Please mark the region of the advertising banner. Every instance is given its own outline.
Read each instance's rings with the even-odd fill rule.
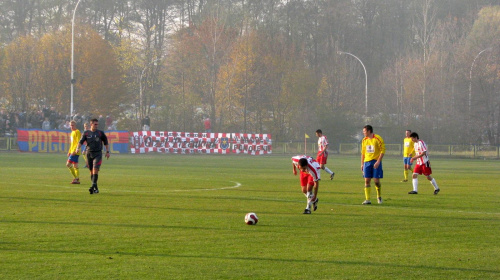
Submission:
[[[185,154],[228,154],[232,153],[241,154],[259,155],[270,154],[272,150],[271,134],[250,134],[228,133],[201,133],[183,132],[161,131],[138,131],[131,133],[130,140],[130,149],[131,153],[149,153],[153,152],[160,153]]]
[[[270,134],[254,134],[232,133],[232,153],[241,154],[239,153],[254,155],[262,155],[271,154],[272,150],[272,142]]]
[[[17,129],[17,140],[20,151],[27,152],[52,153],[68,153],[70,137],[71,131],[52,130],[48,131],[37,129]],[[110,148],[110,153],[128,153],[129,135],[127,131],[105,131]]]

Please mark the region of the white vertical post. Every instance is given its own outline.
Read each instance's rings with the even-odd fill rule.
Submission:
[[[74,112],[74,85],[76,81],[75,82],[74,75],[74,30],[75,18],[76,10],[81,0],[78,0],[78,1],[73,11],[72,22],[72,28],[71,35],[72,33],[71,46],[71,91],[70,112],[70,117],[72,117]]]

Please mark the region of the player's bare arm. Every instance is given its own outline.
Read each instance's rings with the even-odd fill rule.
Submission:
[[[412,164],[413,162],[413,161],[417,160],[417,159],[422,157],[426,155],[427,153],[427,151],[424,151],[424,152],[417,156],[411,158],[410,161]]]
[[[109,145],[105,145],[106,149],[106,153],[105,156],[108,160],[110,156],[110,154]]]

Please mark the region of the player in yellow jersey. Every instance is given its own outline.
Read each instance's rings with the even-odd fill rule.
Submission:
[[[361,169],[363,172],[363,176],[365,179],[365,201],[361,204],[366,205],[371,204],[370,198],[371,186],[371,179],[373,178],[376,187],[377,197],[378,204],[382,204],[381,189],[381,185],[380,180],[383,176],[382,159],[385,153],[385,144],[382,138],[378,135],[373,133],[373,127],[370,125],[366,125],[363,129],[364,138],[363,138],[361,146]]]
[[[76,123],[73,119],[70,123],[70,126],[72,131],[70,137],[71,143],[70,141],[70,146],[68,150],[68,155],[67,153],[68,159],[66,165],[70,171],[74,178],[71,184],[80,184],[79,177],[78,159],[80,154],[77,149],[79,141],[81,137],[81,133],[80,132],[77,128]]]
[[[403,151],[404,171],[404,178],[401,182],[407,182],[408,180],[408,174],[411,170],[411,159],[415,153],[414,150],[414,141],[413,143],[411,136],[410,138],[411,130],[406,130],[403,145]]]

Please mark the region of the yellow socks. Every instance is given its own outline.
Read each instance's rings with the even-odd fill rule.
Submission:
[[[364,192],[365,190],[365,196],[366,200],[370,201],[370,195],[371,191],[370,187],[372,186],[369,185],[365,185]]]
[[[377,199],[378,198],[382,197],[381,196],[381,184],[380,183],[376,184]]]
[[[70,172],[73,176],[75,178],[77,178],[75,173],[75,169],[72,167],[68,167],[68,168]]]

